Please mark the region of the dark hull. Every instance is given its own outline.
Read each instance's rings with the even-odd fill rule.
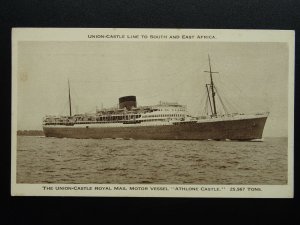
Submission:
[[[140,139],[163,140],[208,140],[206,139],[223,140],[227,139],[234,140],[244,140],[261,139],[267,117],[262,117],[260,118],[256,118],[235,120],[211,122],[195,123],[189,123],[174,125],[148,126],[126,127],[99,127],[95,128],[77,127],[44,127],[43,129],[46,137],[71,138],[82,138],[80,139],[89,138],[99,139],[108,138]]]

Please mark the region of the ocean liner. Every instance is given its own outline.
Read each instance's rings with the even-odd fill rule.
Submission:
[[[72,115],[72,111],[70,87],[70,83],[68,81],[69,99],[69,116],[46,116],[43,120],[43,130],[46,137],[71,138],[93,138],[98,139],[111,138],[134,139],[169,140],[232,140],[247,141],[255,139],[261,139],[266,121],[269,113],[265,112],[253,114],[233,113],[226,112],[221,114],[217,111],[216,97],[217,91],[213,79],[213,74],[218,72],[212,72],[210,58],[208,55],[209,67],[209,71],[203,71],[208,73],[210,77],[210,83],[205,85],[207,97],[206,105],[209,110],[207,110],[207,115],[201,116],[191,116],[188,112],[186,106],[176,103],[164,102],[151,106],[137,106],[136,96],[126,96],[119,98],[119,107],[114,109],[103,109],[91,114],[78,114]]]

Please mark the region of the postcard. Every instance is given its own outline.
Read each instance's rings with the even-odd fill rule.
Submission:
[[[294,198],[294,82],[295,32],[290,30],[242,30],[196,29],[66,28],[12,28],[12,71],[11,196],[105,196],[121,197],[251,198]]]

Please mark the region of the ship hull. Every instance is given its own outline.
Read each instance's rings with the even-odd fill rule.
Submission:
[[[225,139],[245,141],[256,139],[261,139],[267,117],[261,117],[259,118],[237,119],[233,120],[198,122],[192,123],[178,123],[166,125],[127,126],[113,127],[94,127],[89,125],[78,127],[63,126],[59,127],[53,126],[44,126],[43,129],[46,137],[70,138],[77,138],[82,139],[91,138],[95,139],[114,138],[132,139],[155,140],[206,140],[210,139],[217,140],[227,140]]]

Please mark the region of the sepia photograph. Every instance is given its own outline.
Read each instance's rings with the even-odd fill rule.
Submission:
[[[294,33],[290,31],[202,30],[150,29],[16,29],[12,33],[13,53],[12,96],[12,195],[98,196],[233,197],[293,197],[293,156],[294,62]]]

